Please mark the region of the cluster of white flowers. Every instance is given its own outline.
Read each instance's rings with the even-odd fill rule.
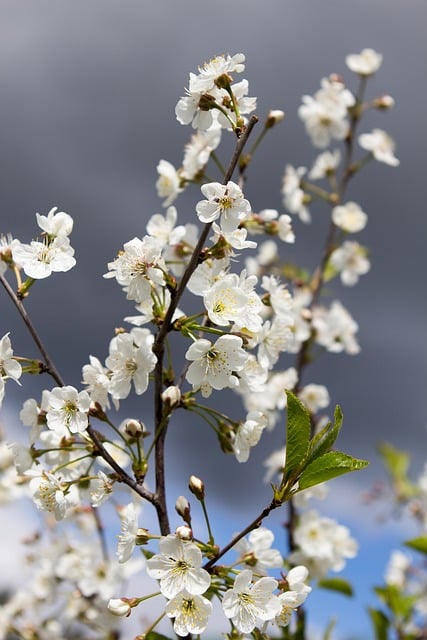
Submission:
[[[245,165],[252,157],[241,157],[241,179],[210,179],[205,169],[224,132],[231,131],[240,146],[254,123],[246,118],[256,108],[256,99],[248,96],[248,81],[234,82],[233,76],[244,71],[244,55],[218,56],[191,74],[186,95],[178,101],[175,111],[178,121],[196,129],[185,148],[182,165],[178,170],[166,159],[158,162],[157,192],[166,211],[152,215],[143,234],[125,242],[103,277],[116,280],[137,312],[123,319],[132,327],[116,329],[104,361],[91,354],[82,369],[82,390],[64,383],[50,364],[15,356],[8,333],[0,340],[0,405],[8,378],[18,383],[23,371],[48,370],[57,385],[43,391],[39,402],[32,398],[25,401],[19,416],[28,430],[29,447],[15,444],[5,453],[0,446],[0,495],[17,496],[21,487],[50,521],[72,520],[88,530],[95,522],[102,537],[98,512],[112,505],[121,522],[115,560],[108,562],[97,547],[65,538],[52,551],[50,565],[43,555],[35,569],[34,589],[40,600],[57,603],[57,586],[68,581],[74,593],[65,597],[64,621],[56,622],[51,615],[41,622],[47,637],[65,637],[62,625],[77,619],[100,634],[117,629],[117,616],[128,616],[146,597],[116,598],[120,582],[139,569],[158,582],[161,595],[166,599],[164,610],[178,636],[199,635],[207,629],[214,597],[220,600],[224,616],[239,634],[265,633],[269,623],[285,627],[311,591],[308,581],[342,569],[347,559],[356,556],[357,544],[347,528],[313,510],[299,512],[313,496],[324,494],[324,487],[311,487],[294,501],[291,554],[285,555],[273,548],[274,534],[259,523],[247,535],[237,534],[221,552],[209,525],[203,483],[193,477],[188,487],[202,505],[209,532],[208,543],[193,535],[189,501],[180,495],[175,508],[184,521],[172,535],[165,512],[163,440],[175,411],[193,411],[215,431],[223,451],[233,454],[239,463],[246,463],[264,434],[282,420],[290,389],[306,408],[314,429],[325,424],[326,417],[318,414],[330,404],[329,390],[321,384],[302,384],[302,372],[316,351],[358,353],[357,324],[339,300],[323,304],[323,283],[339,275],[343,285],[354,285],[370,268],[366,249],[347,236],[364,231],[368,216],[356,202],[344,200],[346,183],[370,158],[397,166],[392,139],[380,129],[359,136],[359,144],[368,154],[358,162],[336,149],[326,149],[331,142],[343,144],[367,106],[335,75],[323,79],[314,97],[304,96],[299,112],[313,145],[324,150],[309,169],[286,164],[282,185],[283,206],[290,215],[268,207],[255,212],[243,191]],[[8,236],[0,237],[0,274],[2,281],[12,272],[16,278],[20,300],[28,295],[35,282],[57,271],[68,271],[75,263],[69,237],[73,227],[72,217],[54,207],[46,216],[36,215],[42,238],[25,244]],[[282,263],[277,244],[295,242],[291,215],[309,224],[316,197],[329,204],[330,241],[320,267],[311,275],[303,268]],[[118,427],[109,413],[111,405],[117,410],[132,393],[140,396],[154,389],[154,423],[148,429],[137,418],[125,418]],[[199,184],[202,198],[196,202],[193,222],[179,225],[174,200],[191,183]],[[371,49],[347,58],[348,68],[365,79],[379,68],[382,57]],[[161,537],[139,527],[140,505],[135,495],[146,499],[157,510]],[[4,628],[25,609],[33,610],[37,605],[24,589],[5,608]],[[225,390],[236,393],[245,417],[237,419],[216,403],[217,392]],[[286,465],[286,450],[281,448],[266,460],[267,482],[277,474],[281,482]],[[185,363],[176,374],[172,338],[181,335]],[[109,499],[119,486],[133,489],[135,494],[121,505]],[[284,117],[282,110],[269,113],[261,136]],[[181,308],[191,295],[194,308],[187,316]],[[227,549],[238,553],[237,560],[227,565]],[[154,466],[155,490],[145,481]],[[13,458],[19,477],[12,480],[9,474]],[[144,547],[158,539],[158,552]],[[381,109],[391,106],[392,99],[382,99]],[[290,569],[277,578],[268,573]],[[101,424],[99,432],[91,425],[96,419]],[[142,551],[138,561],[132,557],[136,549]],[[251,238],[265,236],[259,244]]]

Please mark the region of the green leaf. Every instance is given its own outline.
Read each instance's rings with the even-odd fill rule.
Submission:
[[[299,479],[299,489],[301,490],[329,480],[349,472],[365,468],[369,463],[364,460],[354,458],[347,454],[336,451],[331,451],[317,458],[306,467]]]
[[[341,430],[343,420],[343,416],[340,408],[337,404],[334,414],[334,426],[332,427],[330,422],[319,432],[312,438],[311,445],[312,451],[310,454],[310,462],[314,460],[330,450],[335,442]]]
[[[327,627],[323,636],[323,640],[332,640],[332,633],[334,628],[336,624],[336,619],[331,619],[331,621],[329,622]]]
[[[150,631],[144,638],[144,640],[172,640],[166,636],[163,635],[153,631]]]
[[[390,624],[390,622],[386,615],[380,610],[370,608],[368,609],[375,632],[375,640],[388,640],[388,631]]]
[[[338,592],[344,595],[349,596],[353,596],[353,590],[352,586],[348,581],[343,578],[334,577],[332,578],[325,578],[318,581],[318,586],[322,588]]]
[[[427,554],[427,535],[423,535],[425,536],[420,536],[409,540],[404,542],[405,545],[422,553]]]
[[[399,588],[395,585],[389,585],[382,587],[375,587],[374,591],[395,616],[403,619],[407,619],[419,597],[418,595],[407,595],[400,592]]]
[[[287,423],[286,446],[286,464],[285,471],[286,477],[289,477],[300,465],[306,456],[309,448],[311,424],[310,415],[308,411],[297,397],[292,393],[287,390]]]
[[[385,466],[391,477],[396,480],[406,478],[410,460],[409,454],[405,451],[400,450],[387,443],[381,443],[378,448],[381,455]]]

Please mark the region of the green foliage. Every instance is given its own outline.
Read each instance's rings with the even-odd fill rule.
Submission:
[[[399,501],[404,501],[412,497],[417,493],[417,489],[410,481],[408,477],[408,471],[410,460],[409,454],[405,451],[400,450],[387,443],[381,443],[378,448],[385,467],[390,477],[395,491],[396,497]]]
[[[340,577],[332,577],[330,578],[324,578],[318,581],[317,586],[321,588],[337,592],[343,595],[350,597],[354,595],[353,589],[351,584],[345,579]]]
[[[299,399],[292,392],[287,392],[287,407],[286,464],[282,481],[280,487],[275,489],[275,499],[283,502],[299,491],[316,485],[349,472],[362,469],[367,466],[368,462],[338,451],[331,451],[342,425],[343,416],[340,407],[336,408],[334,416],[334,424],[329,423],[318,433],[311,438],[312,428],[310,414]]]
[[[427,535],[423,535],[406,541],[405,540],[404,544],[409,547],[422,553],[427,555]]]
[[[388,631],[390,626],[390,622],[386,615],[380,610],[370,608],[368,609],[374,629],[375,635],[375,640],[388,640]]]

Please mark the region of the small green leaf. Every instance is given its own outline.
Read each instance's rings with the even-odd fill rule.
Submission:
[[[330,422],[317,434],[313,438],[311,441],[312,452],[310,454],[310,462],[314,460],[330,450],[335,442],[341,430],[343,420],[343,416],[340,407],[337,405],[335,409],[334,418],[334,426],[332,427]]]
[[[369,463],[364,460],[354,458],[347,454],[336,451],[331,451],[317,458],[306,467],[299,479],[299,489],[304,489],[329,480],[349,472],[365,468]]]
[[[336,619],[331,619],[327,626],[327,627],[323,636],[323,640],[332,640],[332,633],[334,628],[336,624]]]
[[[422,553],[427,554],[427,537],[425,534],[424,536],[420,536],[409,540],[404,542],[405,545],[409,547]]]
[[[400,450],[387,443],[381,443],[378,448],[383,460],[385,466],[391,477],[396,480],[406,476],[408,470],[410,459],[409,454],[405,451]]]
[[[166,636],[163,635],[153,631],[151,631],[145,636],[141,636],[144,637],[144,640],[172,640]]]
[[[287,423],[286,446],[286,464],[285,471],[286,477],[289,477],[293,471],[297,469],[308,453],[309,446],[311,425],[309,412],[295,395],[291,392],[287,392]]]
[[[351,584],[346,580],[342,578],[334,577],[332,578],[325,578],[318,581],[318,586],[322,588],[338,592],[344,595],[349,596],[353,596],[353,589]]]
[[[380,610],[370,608],[368,609],[375,632],[375,640],[388,640],[388,631],[390,624],[390,622],[386,615]]]

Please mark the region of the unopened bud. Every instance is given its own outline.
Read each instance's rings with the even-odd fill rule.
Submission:
[[[201,501],[204,500],[205,494],[205,489],[203,481],[199,478],[192,474],[189,481],[189,488],[191,492],[195,495],[197,499]]]
[[[116,616],[129,616],[131,612],[131,606],[126,598],[121,598],[119,599],[110,599],[107,606],[110,613]]]
[[[193,539],[193,533],[191,528],[185,525],[181,525],[176,528],[175,533],[178,538],[185,541],[188,541]]]
[[[267,117],[266,121],[265,126],[266,129],[270,129],[284,119],[285,115],[285,112],[281,110],[270,110]]]
[[[161,396],[163,401],[170,406],[175,406],[179,404],[181,400],[181,392],[178,386],[174,385],[171,385],[164,390]]]
[[[127,419],[124,424],[124,430],[125,434],[132,438],[140,438],[146,431],[145,425],[141,421],[134,419]]]
[[[187,499],[183,496],[179,496],[176,501],[175,505],[175,509],[178,514],[182,517],[187,524],[189,524],[191,520],[190,511],[190,505]]]
[[[395,102],[393,97],[389,95],[384,95],[379,97],[374,100],[374,104],[376,108],[386,110],[394,107]]]

